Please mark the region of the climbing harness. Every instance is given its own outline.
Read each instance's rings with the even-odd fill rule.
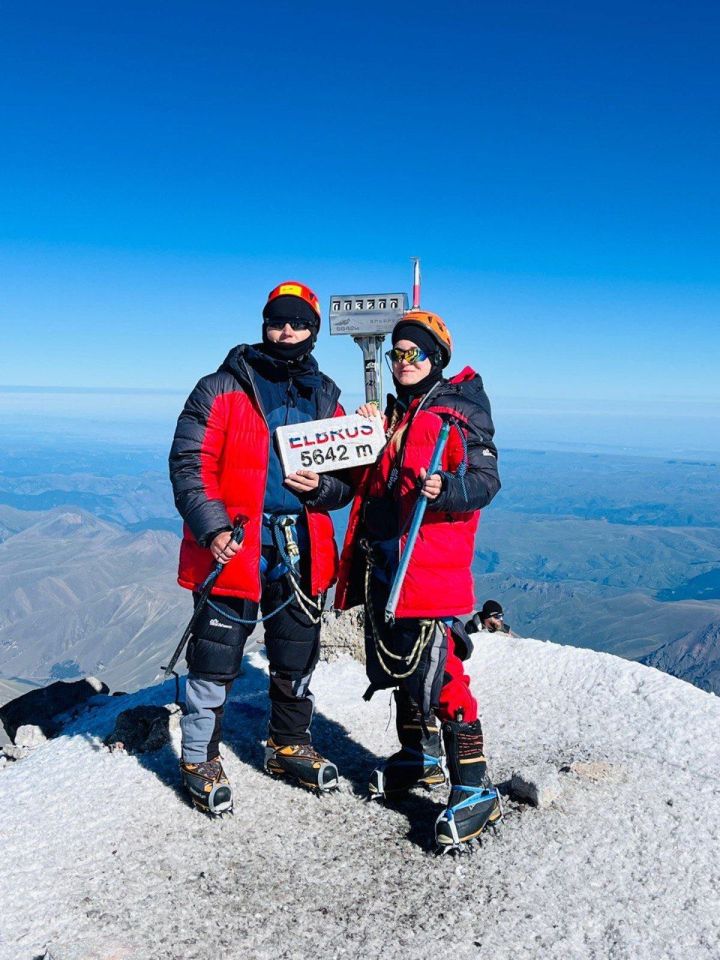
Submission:
[[[261,573],[265,575],[266,581],[272,583],[285,576],[291,589],[290,595],[285,601],[269,614],[255,619],[248,619],[237,617],[220,608],[208,598],[207,604],[220,615],[231,622],[243,625],[253,625],[266,622],[288,606],[294,599],[307,618],[315,625],[320,622],[324,604],[324,594],[319,596],[317,602],[305,594],[301,588],[299,570],[300,552],[296,537],[296,521],[294,515],[264,514],[263,521],[270,529],[274,544],[280,556],[280,562],[268,570],[267,560],[261,556]]]
[[[435,631],[440,625],[437,620],[421,620],[418,637],[410,653],[406,655],[398,655],[389,650],[382,640],[381,631],[378,627],[375,617],[371,588],[372,571],[374,566],[372,547],[368,541],[364,540],[359,543],[366,555],[365,578],[364,582],[365,594],[365,606],[368,613],[371,634],[379,664],[385,673],[394,680],[402,680],[410,676],[416,671],[423,653],[430,642]],[[399,673],[389,665],[386,658],[398,661],[402,666],[398,665]]]
[[[271,517],[271,528],[282,562],[287,569],[288,580],[298,604],[310,621],[315,625],[320,622],[324,604],[324,595],[320,594],[317,601],[306,595],[301,588],[299,569],[300,553],[296,535],[296,521],[294,516],[290,515],[275,516]]]

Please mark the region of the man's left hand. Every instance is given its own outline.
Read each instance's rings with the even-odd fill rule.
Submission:
[[[442,490],[442,478],[440,474],[436,473],[428,476],[426,468],[420,468],[419,476],[422,483],[421,494],[431,501],[437,499]]]
[[[299,470],[285,477],[285,485],[294,492],[298,494],[309,494],[316,490],[320,481],[320,475],[314,471],[308,470]]]

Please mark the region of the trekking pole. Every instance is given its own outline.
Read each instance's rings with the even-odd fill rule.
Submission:
[[[214,568],[201,586],[193,614],[167,667],[160,668],[164,670],[163,680],[167,680],[174,672],[174,668],[210,595],[212,588],[223,569],[225,565],[217,561]],[[235,525],[232,531],[231,540],[237,544],[241,544],[244,536],[244,525],[247,519],[237,516],[235,520]]]
[[[406,574],[428,501],[425,495],[421,494],[415,505],[406,542],[389,596],[385,610],[385,622],[393,622],[401,590]],[[428,477],[437,472],[440,466],[443,452],[447,442],[451,426],[448,421],[444,421],[440,430],[427,472]]]

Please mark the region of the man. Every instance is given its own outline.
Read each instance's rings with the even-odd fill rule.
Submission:
[[[178,577],[180,585],[197,593],[216,562],[224,565],[188,644],[187,657],[186,714],[182,720],[182,779],[197,808],[216,815],[232,808],[232,794],[219,753],[224,703],[231,686],[240,671],[244,645],[261,612],[270,671],[269,694],[271,706],[265,765],[270,774],[289,777],[318,792],[338,786],[338,769],[313,749],[310,732],[314,701],[308,685],[318,658],[320,599],[336,579],[337,557],[332,522],[326,511],[345,505],[352,491],[342,478],[301,469],[285,478],[272,434],[277,426],[342,415],[337,385],[320,371],[312,353],[320,327],[320,308],[316,295],[302,283],[286,282],[272,290],[263,311],[262,343],[233,347],[217,372],[202,378],[192,391],[179,418],[170,455],[170,474],[177,508],[185,521]],[[232,529],[242,524],[243,542],[233,540]]]
[[[496,600],[489,600],[484,603],[483,608],[472,617],[465,625],[467,632],[470,634],[484,630],[491,633],[498,632],[502,632],[512,637],[517,636],[504,621],[504,615],[502,606]]]

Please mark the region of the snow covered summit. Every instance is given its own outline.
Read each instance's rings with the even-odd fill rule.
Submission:
[[[396,748],[387,693],[364,704],[362,667],[349,659],[319,666],[313,686],[317,700],[316,743],[337,762],[344,777],[340,793],[320,799],[260,771],[266,710],[264,663],[259,654],[251,655],[229,703],[225,755],[237,796],[236,816],[213,822],[193,810],[180,793],[176,757],[170,749],[141,757],[109,752],[101,743],[120,711],[141,703],[165,703],[173,699],[173,683],[151,688],[88,711],[62,736],[0,771],[0,808],[4,867],[0,880],[0,958],[18,960],[45,956],[63,960],[325,957],[496,958],[606,958],[636,960],[716,958],[720,955],[720,699],[642,665],[586,650],[494,635],[481,643],[469,668],[480,699],[491,773],[501,786],[516,771],[546,769],[559,779],[559,798],[539,809],[508,801],[501,835],[487,837],[473,855],[435,857],[430,850],[434,822],[446,794],[417,792],[392,808],[364,801],[367,776],[378,758]]]

